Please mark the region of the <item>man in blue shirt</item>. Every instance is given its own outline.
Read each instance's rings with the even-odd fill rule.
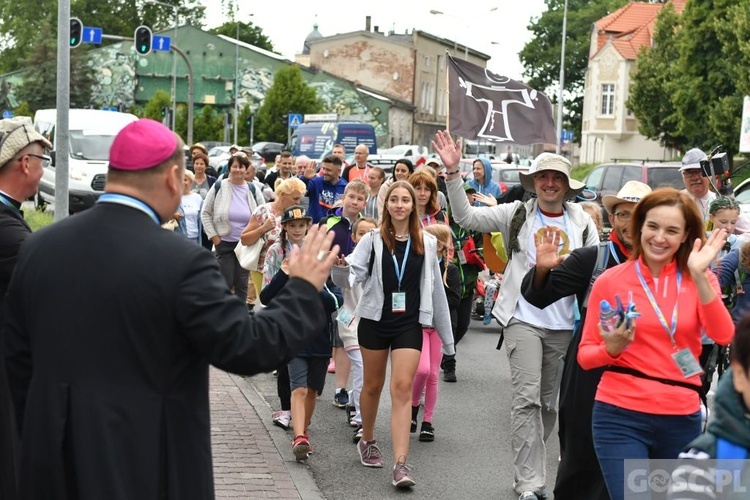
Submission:
[[[328,211],[342,198],[347,182],[340,177],[342,163],[339,157],[332,155],[327,155],[322,162],[321,169],[323,173],[322,177],[316,175],[315,162],[310,162],[301,178],[306,183],[307,189],[307,196],[309,199],[309,207],[308,212],[315,224],[328,214]]]

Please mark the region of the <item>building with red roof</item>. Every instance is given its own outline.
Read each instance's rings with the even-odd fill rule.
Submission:
[[[678,153],[640,135],[638,131],[638,121],[625,104],[629,95],[630,76],[636,67],[637,54],[642,47],[651,46],[657,15],[665,3],[632,2],[592,24],[589,61],[585,79],[580,161],[584,163],[599,163],[617,160],[669,160]],[[671,0],[678,13],[682,12],[687,0]]]

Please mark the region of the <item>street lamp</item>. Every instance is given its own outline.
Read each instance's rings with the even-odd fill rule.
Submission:
[[[172,51],[173,55],[172,86],[172,106],[171,129],[175,131],[176,107],[176,93],[177,89],[176,85],[176,75],[177,55],[175,51]],[[145,4],[156,5],[173,9],[174,15],[174,32],[172,44],[176,43],[178,23],[178,6],[169,4],[155,0],[145,0]]]
[[[466,24],[464,20],[456,16],[442,12],[442,11],[432,9],[428,12],[433,15],[444,15],[448,17],[451,17],[460,21]],[[468,60],[468,44],[465,44],[464,57],[465,60]],[[454,52],[457,52],[457,35],[454,39]]]
[[[562,147],[562,141],[561,137],[562,133],[563,105],[564,75],[565,54],[566,40],[566,33],[567,13],[568,1],[565,0],[564,7],[564,14],[562,30],[562,37],[561,56],[559,80],[559,88],[557,120],[557,138],[556,153],[561,155]]]

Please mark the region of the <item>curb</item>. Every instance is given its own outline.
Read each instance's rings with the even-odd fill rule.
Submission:
[[[274,426],[270,420],[271,407],[251,382],[251,380],[239,375],[229,374],[231,378],[253,409],[269,435],[281,458],[299,495],[302,500],[325,500],[317,486],[312,474],[306,465],[298,463],[291,455],[289,438],[286,433]]]

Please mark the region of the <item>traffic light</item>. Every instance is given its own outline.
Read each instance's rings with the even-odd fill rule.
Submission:
[[[150,53],[152,49],[152,32],[150,28],[146,26],[140,26],[135,30],[134,39],[134,43],[136,52],[141,55],[146,55]]]
[[[161,110],[161,114],[162,118],[165,118],[167,116],[168,108],[167,106],[162,106]]]
[[[249,129],[252,125],[252,119],[253,121],[252,115],[248,115],[246,118],[245,122],[245,126]]]
[[[79,46],[82,42],[82,30],[83,26],[81,20],[73,16],[70,20],[70,48],[74,48]]]
[[[288,124],[289,114],[283,114],[282,117],[282,122],[286,127]]]

